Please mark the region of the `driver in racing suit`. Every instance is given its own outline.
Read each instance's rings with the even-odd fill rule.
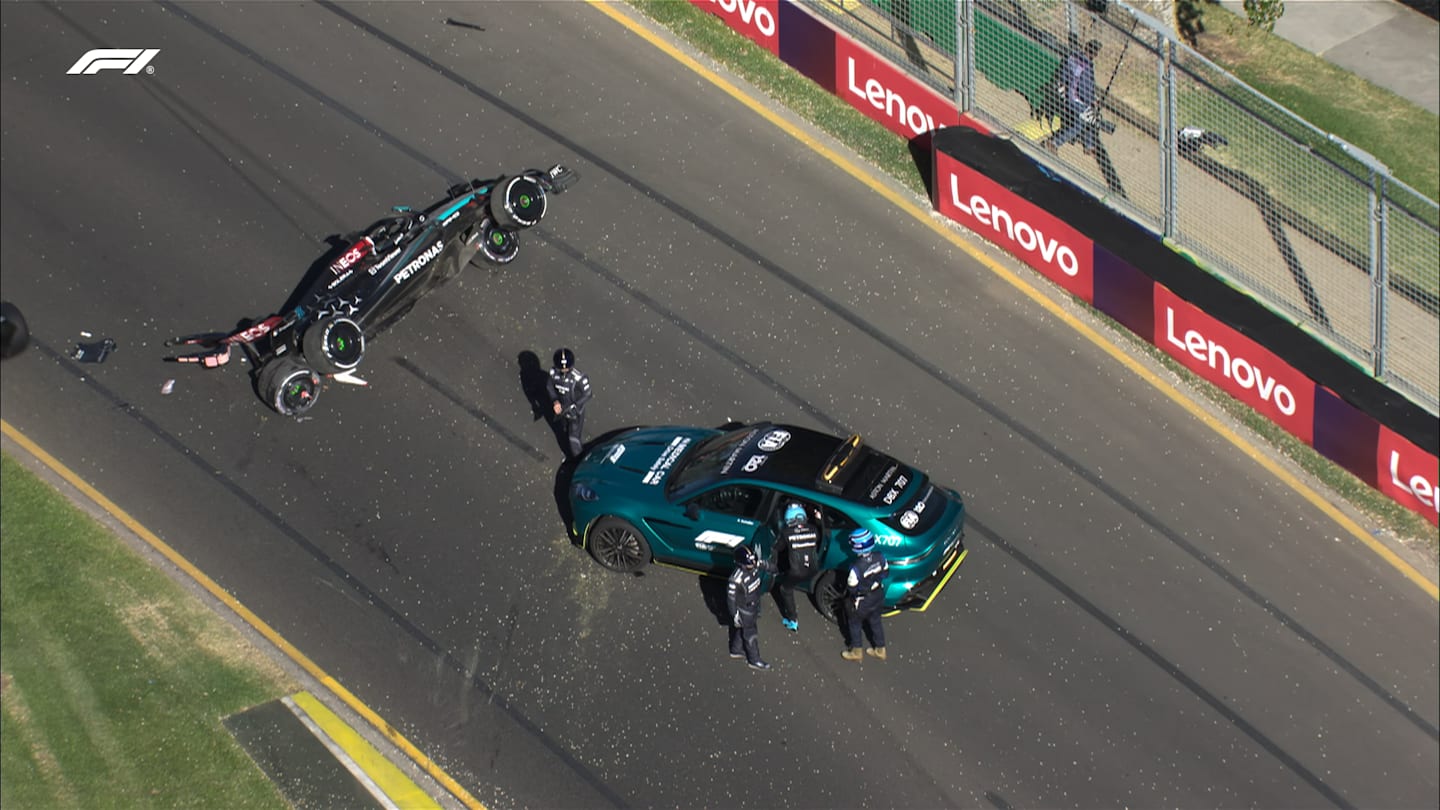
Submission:
[[[794,591],[796,585],[808,581],[814,574],[818,565],[817,552],[819,533],[808,517],[804,506],[797,502],[790,502],[784,510],[784,524],[778,536],[777,550],[783,563],[783,567],[776,581],[774,590],[782,618],[782,625],[792,631],[798,631],[798,615],[795,604]]]
[[[745,545],[739,545],[734,548],[735,569],[727,581],[727,606],[730,620],[729,633],[729,653],[731,658],[745,658],[752,669],[764,671],[772,666],[760,658],[758,635],[758,620],[761,607],[763,573],[775,573],[774,563],[760,560],[753,549]]]
[[[562,448],[568,460],[578,457],[583,449],[583,427],[586,407],[593,393],[588,377],[574,366],[575,354],[571,349],[563,348],[555,351],[547,385],[557,429],[561,432]]]

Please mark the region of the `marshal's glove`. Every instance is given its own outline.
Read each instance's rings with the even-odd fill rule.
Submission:
[[[1094,123],[1097,119],[1097,112],[1095,107],[1091,106],[1082,111],[1080,116],[1083,121],[1087,123]]]

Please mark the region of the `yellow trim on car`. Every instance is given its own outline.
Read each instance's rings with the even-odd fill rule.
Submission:
[[[901,610],[895,609],[882,615],[889,616],[904,612],[924,612],[948,583],[968,555],[969,549],[965,547],[952,563],[949,569],[932,592],[919,607]]]

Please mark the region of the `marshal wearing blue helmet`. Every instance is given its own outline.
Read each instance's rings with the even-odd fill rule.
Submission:
[[[777,534],[777,548],[781,562],[780,572],[775,581],[775,594],[782,617],[782,624],[793,632],[798,630],[798,616],[794,596],[795,587],[800,584],[808,583],[818,571],[819,561],[818,549],[819,531],[809,518],[805,508],[801,503],[792,501],[785,507],[782,526]]]
[[[889,571],[889,565],[884,555],[876,549],[875,535],[868,529],[858,528],[850,533],[851,546],[856,555],[847,574],[845,608],[846,649],[841,656],[847,660],[858,661],[862,659],[861,644],[867,637],[870,645],[864,652],[883,661],[887,658],[882,619],[885,589],[884,581]]]

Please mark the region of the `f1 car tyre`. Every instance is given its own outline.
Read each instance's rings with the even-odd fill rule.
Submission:
[[[536,225],[545,214],[547,205],[545,189],[534,178],[524,175],[501,179],[491,191],[488,204],[491,217],[501,229],[516,230]]]
[[[650,563],[651,550],[647,541],[630,523],[614,517],[603,517],[598,520],[590,531],[587,546],[591,555],[603,568],[622,573],[635,573]]]
[[[322,382],[320,374],[302,362],[292,357],[282,357],[270,360],[260,372],[257,384],[265,404],[283,416],[298,417],[306,413],[315,405],[321,392]]]
[[[29,340],[28,324],[20,310],[10,302],[0,302],[0,359],[8,359],[19,354],[28,346]]]
[[[513,260],[518,252],[519,242],[518,235],[512,231],[497,227],[494,221],[488,218],[481,223],[480,241],[478,246],[479,252],[492,262],[498,264],[506,264]]]
[[[844,593],[839,580],[839,572],[832,570],[828,570],[821,573],[817,578],[812,589],[812,598],[818,612],[828,621],[839,622],[842,616]]]
[[[364,331],[355,321],[344,317],[329,317],[316,321],[307,328],[302,339],[302,351],[307,362],[324,374],[339,373],[357,368],[363,358],[365,347]]]

